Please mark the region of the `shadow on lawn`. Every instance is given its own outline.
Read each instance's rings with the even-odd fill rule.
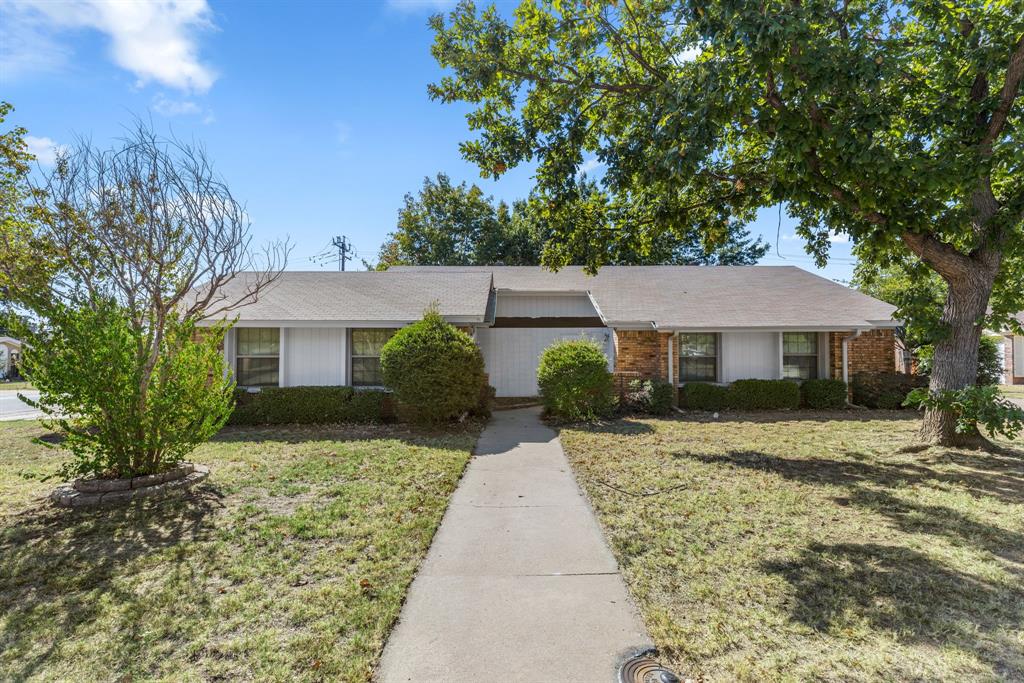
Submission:
[[[827,411],[819,410],[799,409],[790,411],[752,411],[723,410],[718,413],[718,417],[713,417],[714,413],[703,411],[689,411],[682,413],[676,413],[673,417],[679,421],[715,423],[747,423],[764,424],[794,422],[858,422],[881,421],[913,421],[920,420],[920,414],[912,410],[876,410],[858,409]]]
[[[742,468],[770,472],[790,480],[828,484],[848,487],[871,484],[897,488],[909,485],[937,485],[962,487],[976,497],[987,496],[1009,504],[1024,504],[1024,451],[1017,451],[1018,455],[1005,452],[996,454],[980,453],[963,454],[953,451],[942,451],[932,457],[907,456],[905,460],[888,462],[876,460],[866,461],[862,453],[848,452],[848,460],[824,458],[787,458],[757,451],[734,451],[724,454],[689,453],[680,451],[672,455],[678,458],[688,458],[711,464],[727,464]],[[942,471],[936,467],[945,464],[956,465],[956,471]]]
[[[735,451],[722,455],[676,453],[673,457],[684,457],[712,464],[726,464],[747,469],[774,473],[788,480],[838,486],[848,489],[849,493],[834,499],[838,505],[857,505],[883,516],[901,531],[942,536],[955,545],[976,547],[1013,562],[1024,562],[1024,534],[987,523],[949,507],[914,502],[895,495],[886,489],[899,489],[910,485],[961,486],[975,496],[988,496],[1008,504],[1024,504],[1024,459],[1018,460],[1015,467],[1009,467],[1001,456],[977,456],[973,461],[974,469],[948,473],[914,462],[871,462],[819,458],[807,459],[790,459],[759,452]]]
[[[1024,620],[1024,597],[1018,583],[1017,589],[951,569],[921,553],[904,547],[870,544],[843,543],[834,545],[815,543],[806,548],[797,559],[786,562],[771,562],[763,565],[764,570],[783,576],[793,587],[795,600],[791,614],[793,619],[819,632],[836,633],[855,631],[864,626],[894,634],[899,640],[931,643],[937,648],[947,648],[951,645],[970,652],[993,667],[997,674],[1012,679],[1024,674],[1024,656],[1004,633]]]
[[[0,635],[0,667],[6,680],[23,680],[31,677],[63,643],[73,641],[79,629],[91,623],[113,602],[133,616],[117,637],[120,647],[108,654],[119,661],[116,670],[132,670],[145,641],[138,633],[146,627],[147,595],[124,587],[119,580],[126,565],[181,543],[205,539],[212,528],[211,515],[220,507],[218,491],[207,484],[180,499],[93,511],[74,511],[40,507],[9,518],[0,530],[0,612],[5,616]],[[161,562],[180,563],[181,554]],[[41,641],[47,644],[43,649],[32,651]]]

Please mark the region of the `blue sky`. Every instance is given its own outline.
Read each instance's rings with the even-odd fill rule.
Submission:
[[[346,234],[358,250],[357,258],[373,260],[386,234],[393,229],[404,193],[418,189],[424,176],[445,171],[455,180],[474,182],[493,195],[509,200],[527,195],[531,187],[531,168],[513,169],[497,182],[484,180],[458,154],[458,143],[468,136],[463,107],[431,102],[425,88],[442,74],[428,51],[433,37],[426,24],[429,15],[452,5],[444,0],[397,0],[377,2],[208,2],[204,0],[169,0],[158,5],[100,0],[0,0],[0,96],[17,107],[10,122],[28,128],[31,146],[44,165],[55,148],[82,134],[100,145],[112,142],[134,116],[151,117],[157,129],[202,142],[235,195],[245,202],[257,242],[289,235],[295,245],[288,268],[305,270],[326,267],[308,259],[323,250],[333,234]],[[777,210],[765,210],[752,229],[772,242],[772,253],[762,263],[795,265],[815,270],[785,215],[779,231]],[[820,273],[835,279],[849,279],[853,264],[848,243],[835,242],[831,265]]]

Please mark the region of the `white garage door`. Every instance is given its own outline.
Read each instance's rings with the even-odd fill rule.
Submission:
[[[538,395],[536,373],[541,353],[553,342],[565,339],[578,339],[582,336],[586,336],[601,344],[609,358],[609,369],[613,367],[614,349],[610,330],[602,328],[480,328],[477,332],[477,340],[484,357],[490,381],[499,397],[529,397]]]

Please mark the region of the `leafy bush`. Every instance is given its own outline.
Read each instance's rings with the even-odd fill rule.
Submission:
[[[667,415],[672,411],[673,395],[674,388],[672,384],[659,380],[650,380],[632,379],[629,384],[626,394],[626,403],[628,408],[633,411],[654,415]]]
[[[493,406],[496,398],[496,390],[494,386],[484,383],[481,388],[478,404],[470,411],[473,416],[483,418],[490,418],[492,413]]]
[[[276,424],[321,424],[346,422],[357,423],[373,423],[383,421],[386,414],[387,395],[383,391],[371,390],[356,390],[350,387],[334,386],[302,386],[298,387],[266,387],[254,394],[240,389],[235,392],[236,407],[227,423],[237,425]]]
[[[147,330],[134,325],[126,308],[113,301],[93,299],[88,306],[53,305],[45,327],[37,331],[27,330],[32,342],[24,348],[23,362],[41,396],[34,404],[46,414],[45,424],[67,436],[61,446],[73,455],[61,473],[66,476],[127,477],[158,473],[172,468],[222,427],[230,413],[234,384],[228,376],[220,348],[227,327],[221,325],[199,331],[190,321],[166,320],[164,334],[156,348],[156,358],[140,358],[138,348],[145,348]]]
[[[999,355],[999,346],[1000,338],[995,336],[983,335],[979,341],[976,385],[985,386],[999,384],[1003,376],[1003,369]],[[930,375],[934,353],[934,345],[924,345],[917,350],[918,366],[918,373],[925,376]]]
[[[916,388],[927,386],[928,378],[923,376],[898,373],[858,373],[852,377],[851,387],[853,404],[869,408],[894,410],[903,407],[908,395]]]
[[[590,420],[609,415],[614,410],[616,403],[612,375],[607,366],[608,360],[601,348],[595,342],[585,339],[555,342],[543,352],[538,368],[538,383],[543,404],[549,414],[568,420]]]
[[[775,380],[746,379],[733,382],[729,389],[729,405],[734,408],[748,410],[769,409],[795,409],[800,407],[800,386],[794,382],[787,380]]]
[[[483,358],[479,348],[470,336],[445,322],[436,308],[432,307],[426,311],[422,320],[399,330],[381,349],[381,364],[385,385],[393,390],[405,413],[412,421],[424,424],[435,424],[459,417],[479,408],[483,391],[486,384]]]
[[[846,405],[848,393],[846,384],[842,380],[828,379],[815,379],[804,381],[800,388],[804,405],[812,409],[825,410],[843,409]]]
[[[906,400],[906,405],[921,408],[927,408],[953,412],[957,415],[956,431],[963,434],[975,432],[979,426],[984,428],[990,436],[1001,435],[1011,440],[1016,438],[1024,429],[1024,410],[1000,395],[998,386],[971,386],[958,390],[932,393],[926,388],[917,388],[910,392]]]
[[[718,411],[730,406],[730,388],[725,386],[702,383],[688,383],[682,386],[680,394],[680,402],[683,408],[694,410]]]

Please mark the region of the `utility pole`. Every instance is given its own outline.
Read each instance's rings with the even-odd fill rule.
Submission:
[[[347,242],[347,238],[344,236],[335,236],[332,240],[331,244],[338,249],[339,258],[338,259],[340,271],[345,271],[345,262],[351,258],[350,254],[352,244]]]

